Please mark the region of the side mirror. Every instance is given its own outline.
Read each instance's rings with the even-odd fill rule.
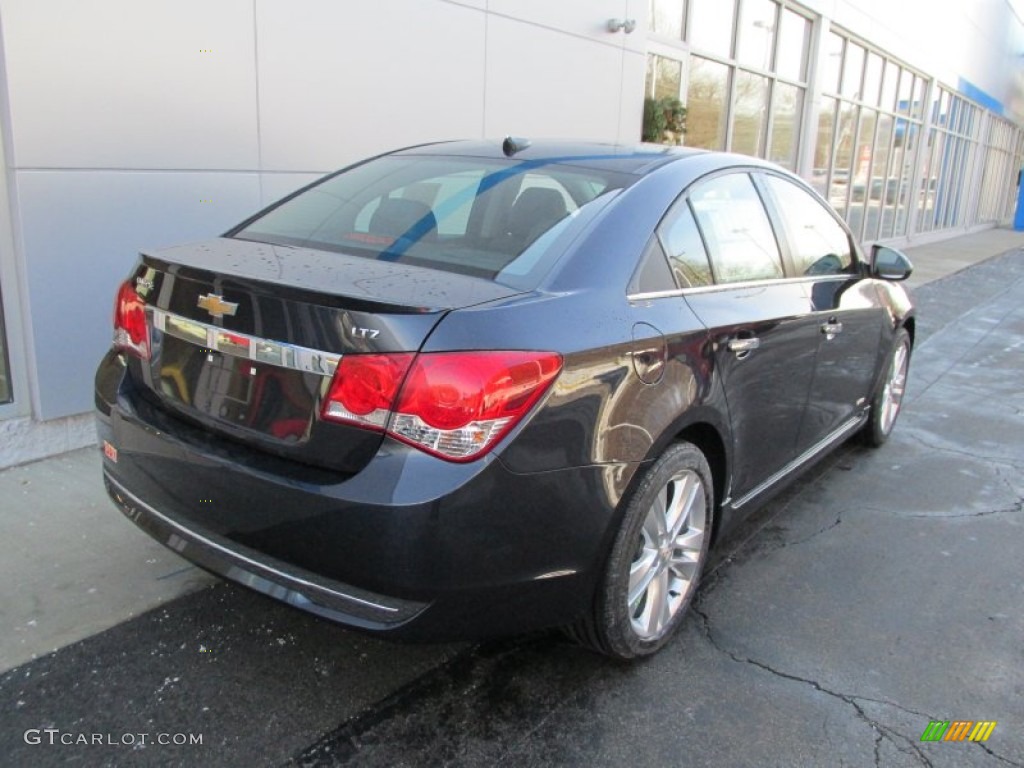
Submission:
[[[871,276],[882,279],[896,281],[906,280],[912,274],[913,266],[908,257],[900,251],[886,246],[874,245],[871,252]]]

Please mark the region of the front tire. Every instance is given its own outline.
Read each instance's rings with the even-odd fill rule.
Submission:
[[[893,347],[885,377],[871,404],[868,422],[864,425],[863,440],[868,446],[878,447],[885,443],[889,438],[901,409],[905,392],[912,346],[909,334],[903,327],[896,331]]]
[[[713,525],[714,495],[711,472],[705,457],[697,447],[689,443],[675,443],[648,469],[627,508],[607,562],[606,570],[591,612],[570,628],[570,634],[579,642],[609,656],[626,660],[653,654],[666,644],[681,623],[696,590],[707,555]]]

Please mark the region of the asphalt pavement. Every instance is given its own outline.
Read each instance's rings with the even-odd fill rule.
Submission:
[[[111,548],[102,525],[131,527],[113,508],[83,507],[89,529],[55,531],[61,548],[49,544],[45,505],[29,505],[21,558],[0,563],[6,585],[20,586],[17,568],[40,562],[31,593],[6,586],[0,606],[8,630],[0,645],[11,668],[0,674],[0,765],[52,765],[663,766],[1024,766],[1024,252],[1015,250],[918,287],[919,325],[904,411],[890,441],[878,450],[845,443],[715,549],[708,574],[681,632],[659,656],[634,665],[617,664],[573,646],[554,633],[451,646],[394,645],[342,629],[235,586],[209,580],[149,549],[145,536]],[[60,459],[49,482],[18,468],[0,474],[1,534],[23,536],[8,504],[24,479],[47,486],[34,497],[43,501],[63,483],[86,482],[93,454]],[[71,641],[74,629],[59,627],[60,609],[102,599],[119,608],[159,601],[150,611],[104,619]],[[921,741],[925,729],[933,721],[996,721],[986,742]],[[52,653],[32,637],[43,621],[54,628]],[[52,576],[60,565],[76,574],[93,565],[89,579]],[[152,593],[133,603],[133,580]],[[159,592],[175,581],[178,598]],[[62,587],[65,602],[47,602]]]

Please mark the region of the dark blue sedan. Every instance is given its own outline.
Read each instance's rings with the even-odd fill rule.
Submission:
[[[887,438],[899,413],[914,334],[913,305],[900,285],[912,267],[898,251],[876,246],[865,259],[842,221],[799,177],[754,158],[689,150],[507,139],[503,142],[452,142],[409,148],[355,164],[295,193],[214,240],[144,253],[116,297],[114,344],[96,373],[96,399],[107,489],[124,514],[159,540],[203,568],[323,617],[395,638],[447,640],[561,625],[585,645],[621,659],[651,654],[667,642],[692,599],[710,546],[723,531],[826,452],[856,434],[876,446]]]

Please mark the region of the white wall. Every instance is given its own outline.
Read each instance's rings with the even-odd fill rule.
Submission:
[[[7,120],[16,268],[35,417],[47,420],[91,409],[93,370],[109,343],[112,296],[142,248],[214,236],[265,204],[343,164],[399,146],[433,140],[512,134],[634,140],[639,133],[644,67],[644,0],[165,0],[0,0],[7,93]],[[606,32],[608,18],[637,17],[640,29],[631,36]]]

